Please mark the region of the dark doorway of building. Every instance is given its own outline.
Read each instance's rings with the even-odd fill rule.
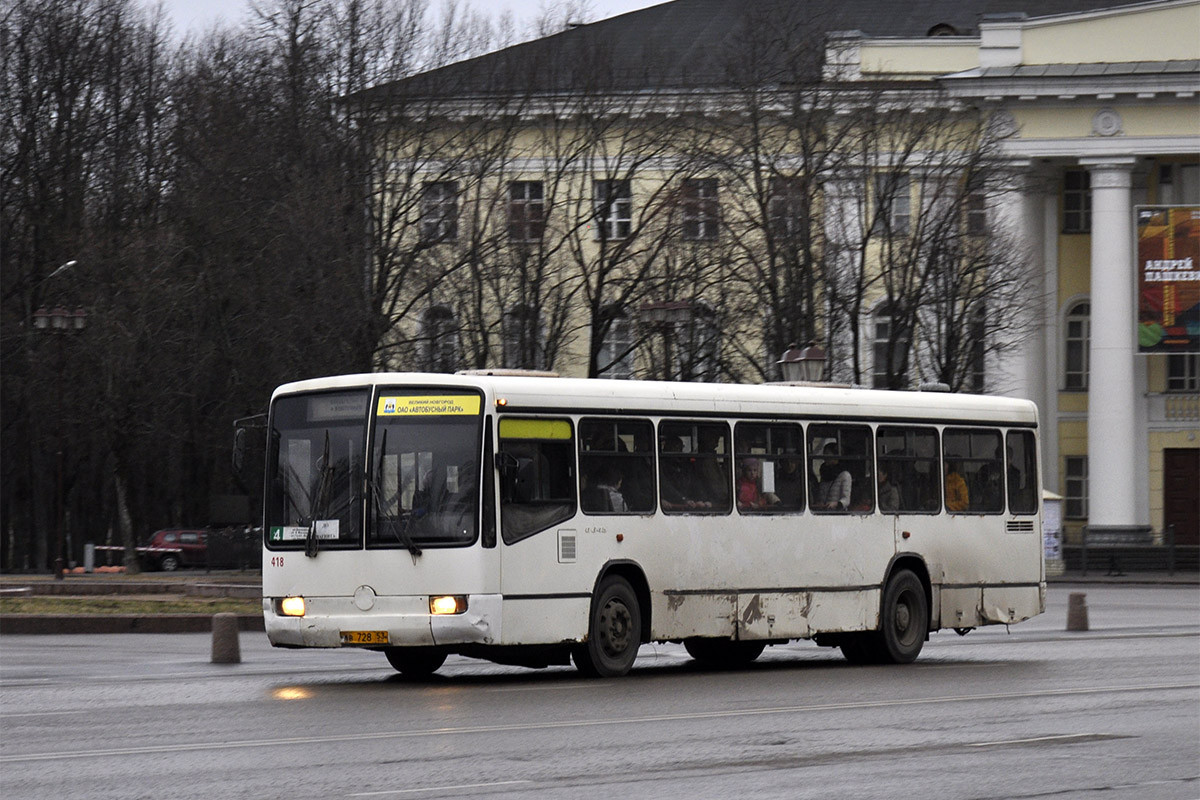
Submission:
[[[1164,484],[1164,527],[1174,525],[1176,545],[1196,545],[1200,543],[1200,449],[1163,449]]]

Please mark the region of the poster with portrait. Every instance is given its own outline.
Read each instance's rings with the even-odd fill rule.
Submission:
[[[1140,353],[1200,353],[1200,206],[1148,206],[1136,208],[1137,235],[1138,321],[1138,347]]]

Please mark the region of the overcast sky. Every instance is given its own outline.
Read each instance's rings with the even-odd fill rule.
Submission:
[[[162,0],[178,32],[182,35],[189,33],[199,33],[214,23],[220,21],[233,24],[239,23],[249,7],[249,0]],[[514,13],[518,26],[536,16],[545,0],[461,0],[479,10],[497,16],[501,10],[508,9]],[[660,3],[666,0],[590,0],[596,19],[606,18]],[[440,5],[439,0],[432,0],[431,7],[435,8]],[[154,0],[147,0],[149,6]]]

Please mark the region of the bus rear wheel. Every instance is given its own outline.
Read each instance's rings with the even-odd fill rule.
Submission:
[[[600,584],[592,602],[587,640],[573,648],[572,655],[577,668],[586,675],[593,677],[615,677],[627,674],[632,667],[641,643],[641,614],[637,597],[630,584],[620,576],[608,576]]]
[[[923,584],[915,574],[908,570],[900,570],[893,575],[886,586],[881,611],[880,628],[876,645],[879,660],[892,663],[910,663],[918,657],[928,633],[929,623],[928,603]]]
[[[402,648],[392,647],[384,651],[387,658],[392,667],[407,677],[415,678],[428,677],[438,670],[445,661],[447,656],[445,652],[432,647],[406,647]]]
[[[684,647],[691,657],[701,663],[721,669],[731,669],[741,667],[753,662],[761,655],[765,648],[765,642],[743,641],[709,638],[689,638],[684,641]]]

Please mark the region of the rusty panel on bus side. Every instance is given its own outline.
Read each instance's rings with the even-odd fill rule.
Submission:
[[[758,592],[738,595],[738,639],[782,639],[805,638],[810,635],[808,615],[813,602],[813,594],[808,592],[770,593]]]
[[[676,592],[662,593],[654,592],[652,598],[653,639],[676,639],[694,636],[734,638],[737,628],[737,595],[718,593],[709,594]]]

